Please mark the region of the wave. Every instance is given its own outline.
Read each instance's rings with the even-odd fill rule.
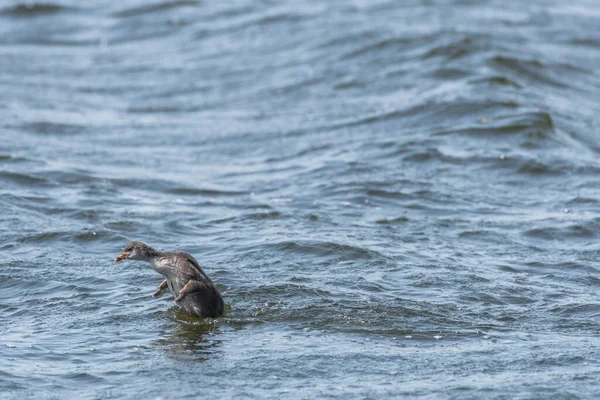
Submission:
[[[112,13],[113,18],[114,17],[120,18],[136,16],[158,12],[163,12],[170,9],[188,7],[195,7],[201,4],[199,1],[189,0],[173,0],[175,1],[158,2],[160,3],[149,4],[138,7],[129,8],[127,9]]]
[[[42,122],[37,122],[25,123],[21,125],[22,129],[36,134],[47,135],[74,135],[86,132],[86,128],[84,125],[64,123],[57,123],[44,121]],[[58,43],[54,41],[51,43],[46,40],[36,42],[36,44],[57,44],[64,45],[69,43],[63,42]]]
[[[78,233],[71,231],[48,231],[34,234],[16,235],[16,242],[26,244],[44,244],[61,242],[66,243],[78,243],[80,244],[92,242],[101,243],[121,243],[127,238],[121,234],[115,233],[115,230],[100,230],[96,231],[88,230],[86,232]],[[121,227],[118,231],[124,233],[127,231]],[[106,223],[107,227],[115,227],[110,223]]]
[[[534,59],[525,59],[514,56],[502,55],[497,55],[492,57],[488,60],[488,64],[496,70],[507,72],[510,76],[514,75],[530,82],[534,82],[537,84],[543,83],[557,88],[566,89],[572,85],[569,82],[563,81],[563,76],[570,75],[565,73],[581,73],[588,74],[588,71],[573,64],[567,63],[547,63]]]
[[[55,3],[46,3],[26,2],[24,3],[18,4],[0,9],[0,15],[4,15],[16,17],[31,17],[56,14],[66,11],[72,11],[76,9]]]
[[[178,195],[195,196],[237,196],[246,195],[250,193],[246,191],[241,191],[222,189],[197,188],[189,187],[175,187],[166,190],[167,193]]]
[[[308,255],[331,260],[334,259],[339,261],[344,260],[364,260],[385,259],[386,257],[378,251],[354,245],[329,241],[305,240],[286,240],[282,241],[251,246],[248,251],[252,252],[259,251],[275,251],[275,252],[308,256]]]
[[[534,239],[546,241],[556,241],[558,240],[562,242],[572,240],[582,240],[591,241],[600,235],[600,218],[594,218],[594,219],[582,222],[571,224],[562,224],[558,222],[552,226],[537,227],[526,230],[522,232],[523,236]]]
[[[0,178],[11,182],[20,185],[31,186],[48,185],[49,181],[44,178],[30,174],[14,172],[6,171],[0,171]]]

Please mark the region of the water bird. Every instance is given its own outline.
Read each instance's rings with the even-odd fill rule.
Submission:
[[[174,301],[185,311],[190,315],[216,318],[222,315],[224,311],[224,302],[220,293],[215,285],[202,269],[196,259],[190,254],[183,252],[160,252],[140,241],[133,241],[126,246],[123,251],[114,261],[118,262],[125,260],[135,260],[149,262],[155,271],[161,274],[166,278],[158,287],[152,297],[160,297],[167,288],[175,295]]]

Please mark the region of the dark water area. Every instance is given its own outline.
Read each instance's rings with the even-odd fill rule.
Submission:
[[[478,1],[456,0],[322,2],[100,1],[51,0],[44,2],[1,2],[0,12],[0,398],[156,399],[195,398],[312,398],[592,399],[600,392],[600,132],[600,3],[589,1]],[[214,321],[186,318],[167,295],[157,299],[150,297],[162,279],[146,263],[112,262],[129,240],[143,240],[161,250],[188,251],[195,256],[223,293],[228,309],[226,316]]]

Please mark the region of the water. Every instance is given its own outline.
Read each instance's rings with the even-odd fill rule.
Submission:
[[[600,316],[598,256],[600,229],[600,166],[598,138],[600,107],[600,5],[591,1],[417,1],[295,2],[97,1],[52,0],[43,3],[5,2],[0,6],[0,263],[0,398],[8,398],[349,398],[595,398],[600,389]],[[192,252],[221,289],[229,309],[225,317],[211,322],[187,318],[177,310],[170,296],[150,297],[162,278],[143,263],[112,263],[126,243],[136,238],[164,250]]]

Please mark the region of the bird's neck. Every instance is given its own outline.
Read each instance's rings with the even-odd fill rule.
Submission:
[[[156,251],[157,252],[149,253],[145,261],[153,265],[160,259],[162,255],[160,252]]]
[[[150,247],[147,247],[145,252],[147,255],[149,259],[156,258],[160,256],[161,254],[162,253]]]

